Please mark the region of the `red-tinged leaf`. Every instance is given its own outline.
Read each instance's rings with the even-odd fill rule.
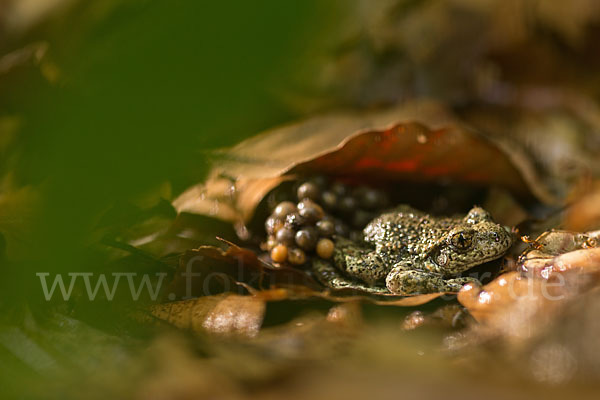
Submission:
[[[407,181],[425,183],[453,182],[480,185],[502,186],[522,195],[531,195],[530,191],[520,172],[498,148],[464,127],[437,104],[428,102],[414,102],[393,109],[365,114],[329,114],[272,130],[247,140],[228,150],[221,151],[206,182],[190,188],[172,203],[178,211],[202,214],[233,222],[247,222],[252,216],[257,205],[269,191],[285,180],[297,175],[323,174],[332,176],[384,183]]]

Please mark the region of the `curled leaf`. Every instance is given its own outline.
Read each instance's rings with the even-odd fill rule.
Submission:
[[[563,307],[566,300],[597,286],[600,275],[600,248],[589,248],[590,241],[596,242],[591,235],[565,231],[548,231],[532,242],[532,247],[522,254],[519,261],[521,271],[514,271],[503,274],[483,287],[471,284],[465,285],[458,295],[458,300],[478,321],[488,323],[499,329],[525,329],[522,324],[531,322],[540,313],[549,315]],[[543,327],[543,323],[536,325]]]
[[[269,191],[293,175],[326,174],[330,176],[390,183],[402,181],[425,182],[453,182],[477,185],[492,185],[504,187],[521,195],[532,195],[520,172],[498,148],[465,128],[442,107],[432,102],[414,102],[388,110],[363,114],[329,114],[272,130],[247,140],[232,148],[220,152],[206,182],[192,187],[172,202],[178,211],[210,215],[220,219],[235,222],[247,222],[252,216],[257,205]]]
[[[559,305],[559,300],[563,300],[566,294],[564,288],[544,280],[532,279],[523,276],[517,272],[508,272],[483,287],[471,284],[465,285],[458,295],[458,300],[470,313],[477,321],[486,323],[499,330],[514,329],[524,329],[523,322],[528,321],[540,312],[547,314]]]
[[[597,233],[582,233],[567,231],[557,231],[553,230],[542,234],[532,242],[533,247],[523,253],[520,258],[520,267],[522,271],[532,276],[548,279],[554,273],[575,270],[588,274],[597,274],[600,270],[600,251]]]

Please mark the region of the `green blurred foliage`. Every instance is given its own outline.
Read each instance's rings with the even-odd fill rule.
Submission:
[[[115,202],[130,199],[153,190],[167,180],[176,192],[202,178],[205,162],[205,150],[233,144],[243,138],[293,117],[274,96],[297,65],[295,61],[318,32],[319,21],[326,20],[324,7],[315,1],[206,2],[177,0],[173,1],[138,1],[119,5],[100,19],[92,13],[100,12],[84,2],[74,9],[33,32],[24,41],[45,40],[49,41],[49,56],[61,71],[57,84],[48,84],[39,75],[31,74],[13,83],[11,95],[2,100],[5,114],[20,116],[23,123],[19,138],[20,157],[17,168],[19,184],[35,184],[42,188],[43,207],[34,227],[30,265],[22,272],[32,276],[33,271],[74,271],[89,270],[87,246],[90,231],[100,214]]]
[[[50,19],[24,37],[0,44],[5,53],[32,42],[48,41],[48,57],[59,70],[59,80],[50,84],[35,65],[11,71],[8,79],[0,79],[0,116],[16,120],[19,128],[2,149],[1,176],[10,176],[15,188],[31,185],[40,208],[24,234],[19,233],[19,246],[27,249],[14,259],[0,259],[3,274],[0,299],[5,311],[2,319],[28,324],[24,303],[29,302],[38,318],[44,314],[45,304],[36,272],[64,273],[81,271],[110,272],[107,265],[109,255],[92,249],[95,228],[109,208],[152,193],[165,196],[164,183],[169,181],[174,193],[202,179],[206,163],[206,150],[233,144],[264,129],[294,117],[274,95],[298,66],[297,59],[319,32],[317,28],[327,17],[325,8],[316,1],[205,2],[192,0],[156,1],[135,1],[128,2],[77,3],[75,7]],[[18,359],[6,348],[0,346],[4,392],[13,391],[13,396],[23,390],[23,382],[39,376],[27,359]],[[91,324],[118,329],[118,305],[97,301],[95,307],[83,305],[83,314]],[[13,208],[0,214],[18,217],[29,213],[29,203],[20,205],[9,202]],[[0,241],[5,238],[6,221],[0,218]],[[120,266],[133,271],[141,265],[134,263]],[[16,341],[17,350],[29,344]],[[41,381],[30,389],[44,387]],[[15,249],[9,239],[8,250]],[[129,224],[125,215],[121,224]]]

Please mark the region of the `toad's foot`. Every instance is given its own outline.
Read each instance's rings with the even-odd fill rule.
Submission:
[[[386,278],[386,285],[389,291],[396,294],[404,295],[423,294],[439,292],[457,292],[467,283],[480,283],[476,278],[469,277],[445,278],[438,274],[425,271],[410,269],[400,263],[392,269]]]

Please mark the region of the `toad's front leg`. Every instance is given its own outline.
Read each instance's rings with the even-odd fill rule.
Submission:
[[[386,277],[386,286],[390,292],[402,295],[409,295],[442,292],[458,292],[464,284],[472,282],[479,283],[477,279],[470,277],[444,278],[442,275],[424,270],[419,269],[413,261],[397,263]]]
[[[362,247],[353,242],[343,238],[338,238],[335,245],[333,260],[336,267],[351,277],[362,281],[372,286],[382,282],[390,269],[385,267],[385,263],[377,253],[368,247]]]

